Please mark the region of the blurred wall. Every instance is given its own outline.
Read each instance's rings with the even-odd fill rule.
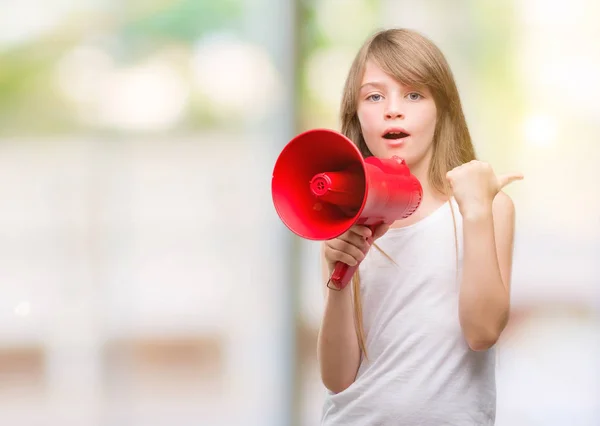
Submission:
[[[2,263],[0,270],[0,423],[23,425],[52,424],[92,425],[241,424],[286,424],[292,416],[294,362],[294,313],[290,286],[286,286],[292,241],[272,215],[269,187],[273,156],[294,132],[294,15],[292,2],[186,1],[102,2],[27,1],[0,4],[0,173],[2,177],[0,222]]]

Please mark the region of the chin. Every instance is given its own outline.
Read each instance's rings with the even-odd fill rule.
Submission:
[[[384,158],[390,158],[394,156],[397,156],[401,158],[408,164],[410,164],[411,157],[406,151],[403,147],[389,147],[384,153],[381,157]]]

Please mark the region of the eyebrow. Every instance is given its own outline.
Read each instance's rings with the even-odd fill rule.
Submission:
[[[360,86],[359,91],[362,91],[363,89],[368,87],[371,86],[378,89],[382,89],[386,87],[384,83],[376,81],[371,81],[373,82],[368,82]]]

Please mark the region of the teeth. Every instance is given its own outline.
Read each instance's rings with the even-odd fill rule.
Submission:
[[[403,132],[389,132],[384,135],[384,138],[392,139],[396,139],[408,136],[409,135]]]

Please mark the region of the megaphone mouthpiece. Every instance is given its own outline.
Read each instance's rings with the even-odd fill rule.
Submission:
[[[339,207],[351,210],[357,210],[362,206],[365,184],[365,180],[362,173],[355,173],[348,171],[340,172],[327,172],[315,174],[309,183],[311,191],[315,197],[322,201],[339,206]]]

